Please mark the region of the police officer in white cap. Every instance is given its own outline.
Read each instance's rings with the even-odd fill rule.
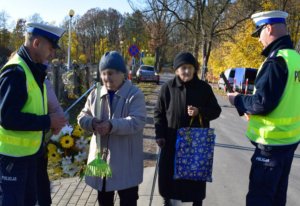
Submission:
[[[262,53],[266,58],[260,67],[255,82],[255,89],[253,95],[244,95],[233,93],[228,94],[230,102],[241,112],[245,113],[250,118],[246,135],[255,147],[255,151],[251,160],[252,164],[250,174],[249,191],[247,195],[246,202],[246,206],[284,206],[286,203],[286,198],[288,183],[288,179],[293,159],[294,153],[300,141],[300,111],[297,105],[300,105],[300,80],[294,77],[299,71],[300,56],[294,49],[290,36],[288,35],[286,23],[287,13],[283,11],[267,11],[254,14],[251,17],[256,25],[256,29],[252,36],[257,37],[264,47]]]
[[[28,23],[27,31],[25,35],[25,42],[16,53],[4,66],[0,71],[0,174],[0,205],[18,206],[29,205],[35,205],[37,194],[37,162],[40,157],[45,154],[43,144],[45,133],[49,128],[56,132],[65,125],[67,121],[63,114],[57,113],[48,114],[47,101],[47,92],[44,83],[47,67],[43,64],[54,56],[55,49],[58,48],[58,41],[63,34],[64,30],[54,26],[36,23]]]

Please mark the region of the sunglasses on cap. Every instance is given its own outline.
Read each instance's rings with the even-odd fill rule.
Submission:
[[[261,26],[256,26],[256,30],[250,35],[253,37],[258,37],[256,38],[260,37],[260,35],[263,29],[264,29],[268,26],[266,25],[271,25],[271,26],[277,23],[266,23],[268,24],[259,25]]]
[[[250,35],[253,37],[260,37],[260,35],[263,29],[266,28],[267,25],[272,25],[270,24],[262,24],[264,25],[256,26],[256,30]]]

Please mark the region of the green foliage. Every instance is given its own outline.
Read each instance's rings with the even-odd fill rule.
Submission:
[[[83,64],[87,64],[87,58],[85,54],[80,54],[79,57],[79,63]]]
[[[108,38],[102,38],[99,40],[99,44],[97,45],[96,46],[95,57],[96,62],[100,62],[98,61],[100,60],[102,55],[106,52],[110,50],[109,46],[108,45],[109,43]]]
[[[154,66],[155,60],[155,58],[153,57],[144,57],[143,59],[143,63],[146,65],[150,65]]]

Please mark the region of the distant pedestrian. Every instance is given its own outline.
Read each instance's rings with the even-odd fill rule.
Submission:
[[[300,104],[300,79],[295,77],[299,72],[300,55],[295,51],[290,37],[287,30],[286,20],[288,13],[281,11],[266,11],[257,13],[251,16],[256,25],[256,30],[251,36],[258,37],[264,48],[262,53],[266,58],[260,67],[255,82],[255,87],[253,95],[244,95],[233,93],[228,94],[229,100],[239,111],[246,114],[249,118],[249,123],[246,135],[255,147],[255,151],[251,159],[252,164],[249,179],[249,189],[246,200],[246,206],[284,206],[286,202],[289,175],[293,159],[294,153],[300,141],[300,111],[298,107]]]
[[[38,159],[45,153],[43,145],[46,131],[50,129],[54,131],[58,131],[65,125],[67,121],[63,114],[57,113],[48,114],[47,97],[47,91],[44,82],[47,68],[43,63],[54,56],[54,50],[58,47],[57,43],[64,32],[64,30],[58,27],[36,23],[28,23],[25,38],[25,42],[16,53],[4,66],[0,71],[0,192],[0,205],[14,206],[35,205],[37,198],[37,175]]]
[[[100,74],[103,85],[99,94],[96,89],[89,95],[85,105],[78,117],[78,122],[81,128],[94,133],[91,140],[88,162],[92,161],[95,157],[97,145],[96,142],[96,133],[100,134],[101,148],[101,153],[112,171],[112,177],[86,177],[86,183],[98,191],[98,202],[100,206],[114,206],[114,195],[116,190],[120,198],[120,206],[136,206],[138,197],[138,185],[143,181],[143,130],[146,120],[146,109],[144,96],[140,89],[135,86],[129,81],[125,79],[127,73],[126,66],[122,57],[117,51],[111,51],[105,53],[100,60],[99,69]],[[100,116],[97,116],[96,110],[100,112]]]
[[[198,118],[201,114],[203,122],[203,126],[207,128],[209,127],[209,122],[219,117],[221,109],[214,94],[210,85],[198,78],[197,73],[199,69],[198,63],[194,56],[188,52],[182,52],[177,54],[174,60],[173,66],[175,70],[175,77],[164,84],[160,90],[157,103],[154,112],[154,120],[157,144],[161,147],[161,153],[159,161],[158,183],[159,187],[159,191],[164,200],[164,205],[169,206],[171,205],[170,199],[180,200],[184,202],[193,202],[193,206],[202,206],[202,202],[206,195],[206,182],[201,181],[183,180],[173,180],[174,170],[176,135],[177,129],[184,127],[188,127],[191,119],[194,118],[193,127],[202,127]]]

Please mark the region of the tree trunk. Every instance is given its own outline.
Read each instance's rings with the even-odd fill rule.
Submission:
[[[295,48],[300,54],[300,40],[299,38],[297,45],[296,44]]]
[[[160,71],[160,61],[159,63],[160,59],[160,47],[156,47],[155,50],[155,59],[154,68],[158,71]]]
[[[196,59],[197,60],[198,60],[199,54],[199,36],[198,34],[196,38],[195,36],[194,45],[194,55]]]
[[[202,42],[202,56],[203,60],[202,61],[201,76],[201,80],[205,81],[206,76],[205,78],[205,76],[207,71],[207,42],[205,38],[204,39]]]
[[[80,91],[79,76],[79,65],[77,64],[73,64],[73,80],[74,88],[73,93],[76,95],[80,95]]]
[[[90,87],[91,76],[90,73],[90,68],[87,66],[85,66],[85,80],[86,88],[89,89]]]
[[[59,67],[60,69],[59,65],[53,65],[53,70],[52,68],[53,76],[53,83],[54,91],[57,96],[58,100],[60,100],[61,96],[60,98],[59,85],[60,81],[59,76],[60,78],[59,71]]]

